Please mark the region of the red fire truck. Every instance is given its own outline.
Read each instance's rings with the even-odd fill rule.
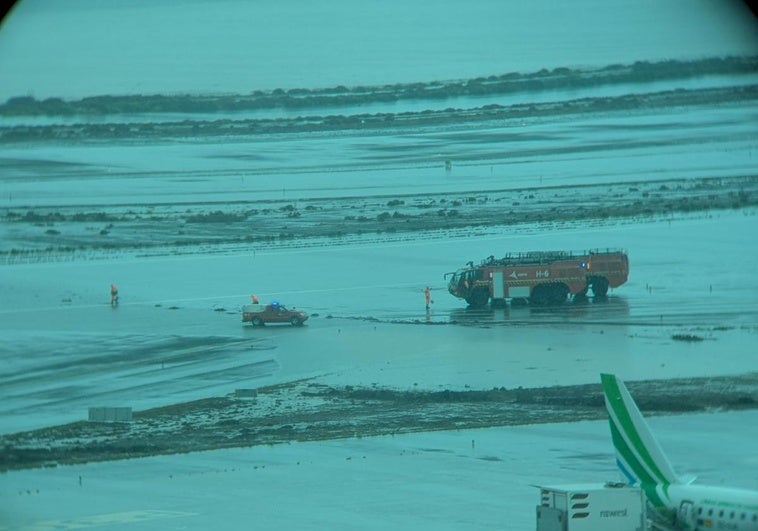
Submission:
[[[565,301],[570,293],[575,299],[585,297],[590,288],[595,298],[606,296],[608,289],[618,287],[628,280],[629,263],[626,251],[620,250],[581,252],[549,251],[514,253],[498,259],[491,256],[478,265],[468,262],[467,267],[445,275],[445,279],[449,276],[448,289],[451,294],[465,300],[469,305],[477,307],[485,306],[491,298],[493,305],[502,304],[509,298],[512,303],[525,302],[535,305],[557,304]]]

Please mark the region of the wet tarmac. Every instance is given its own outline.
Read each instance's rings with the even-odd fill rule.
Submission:
[[[755,371],[754,349],[758,315],[754,302],[758,286],[750,273],[756,250],[732,252],[757,225],[752,210],[737,210],[626,225],[611,222],[588,231],[577,227],[529,232],[528,238],[509,228],[475,241],[439,238],[402,243],[369,241],[330,249],[308,248],[255,253],[201,254],[178,257],[9,265],[0,270],[5,306],[0,324],[4,338],[0,354],[6,362],[2,374],[2,430],[6,433],[87,418],[88,406],[127,406],[138,410],[311,377],[323,383],[426,390],[561,385],[595,382],[600,371],[615,371],[628,380],[734,374]],[[498,249],[515,251],[536,248],[579,248],[588,237],[596,243],[628,247],[631,261],[630,281],[603,299],[545,309],[519,307],[473,310],[446,292],[443,273],[463,265],[470,258],[485,257]],[[240,308],[252,293],[306,310],[312,317],[304,327],[274,326],[254,328],[241,322]],[[107,285],[117,279],[122,296],[118,308],[109,307]],[[425,312],[423,287],[432,285],[432,309]],[[731,264],[726,273],[714,257],[729,255]],[[675,335],[694,335],[703,341],[677,341]]]

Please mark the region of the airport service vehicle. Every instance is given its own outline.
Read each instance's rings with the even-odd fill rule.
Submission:
[[[294,326],[300,326],[308,319],[308,315],[298,310],[291,310],[280,304],[275,302],[267,305],[247,305],[243,307],[242,322],[249,322],[254,326],[261,326],[271,323],[288,323]]]
[[[502,258],[489,257],[478,265],[468,262],[467,267],[445,275],[446,280],[449,275],[448,289],[451,294],[465,300],[470,306],[483,307],[491,300],[493,305],[503,304],[510,298],[512,304],[517,302],[544,305],[564,302],[569,294],[576,299],[585,297],[590,288],[595,297],[605,297],[609,288],[616,288],[628,280],[629,263],[626,251],[619,250],[581,252],[559,251],[543,251],[508,254]]]
[[[630,487],[622,483],[607,483],[605,484],[581,484],[550,487],[540,487],[540,503],[537,507],[537,531],[644,531],[648,529],[646,514],[646,501],[643,491],[638,487]]]

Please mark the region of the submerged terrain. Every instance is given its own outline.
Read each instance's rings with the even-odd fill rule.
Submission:
[[[6,367],[0,376],[6,429],[0,437],[2,470],[287,442],[604,418],[597,371],[625,369],[639,381],[631,386],[644,410],[664,413],[755,408],[758,392],[751,352],[758,318],[750,304],[758,288],[744,266],[756,257],[750,234],[756,230],[758,89],[755,57],[617,65],[591,70],[558,69],[456,81],[387,86],[257,92],[248,95],[95,97],[77,100],[14,98],[0,107],[0,160],[4,186],[0,204],[0,292],[3,298]],[[623,247],[631,254],[631,280],[608,299],[579,307],[569,302],[555,314],[509,309],[474,314],[446,293],[442,275],[472,260],[509,251]],[[252,291],[309,309],[314,316],[303,330],[242,328],[238,310]],[[135,404],[134,420],[126,425],[76,421],[89,405]],[[700,243],[735,257],[728,277],[694,247]],[[122,286],[122,307],[110,309],[102,294],[111,281]],[[436,297],[432,313],[421,310],[421,289],[431,283]],[[715,350],[724,357],[717,373],[688,359],[711,359]],[[253,401],[234,396],[239,387],[258,389]],[[42,414],[36,420],[24,414],[30,406]]]

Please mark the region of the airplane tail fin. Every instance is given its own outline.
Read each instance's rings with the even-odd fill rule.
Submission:
[[[611,374],[601,374],[612,439],[616,451],[617,465],[630,485],[638,484],[652,486],[664,486],[683,482],[675,473],[622,380]]]

